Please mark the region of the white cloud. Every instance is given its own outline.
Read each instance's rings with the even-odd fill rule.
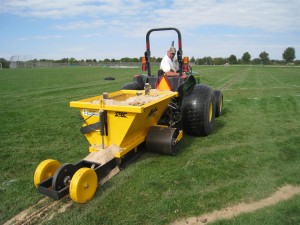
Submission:
[[[168,1],[158,0],[154,1],[128,0],[119,0],[115,1],[105,0],[74,0],[70,1],[52,0],[3,0],[0,12],[12,13],[21,16],[51,18],[61,18],[79,16],[91,17],[85,22],[88,23],[91,18],[96,18],[97,22],[108,18],[122,20],[122,26],[126,27],[130,24],[133,30],[138,30],[144,25],[152,27],[162,27],[172,25],[191,29],[197,27],[205,25],[227,25],[246,28],[257,28],[263,30],[275,31],[294,30],[300,30],[300,15],[298,11],[300,8],[300,0],[279,1],[269,0],[264,1],[258,0],[239,1],[235,0],[213,1],[180,0]],[[85,26],[83,21],[80,26]],[[77,27],[73,24],[73,28]],[[71,26],[67,24],[66,27]]]
[[[136,14],[136,11],[150,4],[144,3],[138,0],[131,0],[127,1],[121,0],[116,0],[112,1],[108,0],[63,0],[50,0],[52,1],[44,0],[3,0],[0,12],[11,13],[20,16],[38,17],[47,18],[57,18],[77,16],[81,15],[90,16],[113,15],[132,15]]]
[[[36,36],[20,37],[18,41],[29,41],[34,40],[39,41],[51,39],[62,39],[62,45],[67,47],[68,43],[65,39],[72,39],[72,46],[70,42],[70,50],[74,46],[73,42],[81,46],[82,40],[77,41],[76,39],[86,38],[89,43],[89,47],[77,49],[80,54],[105,54],[111,54],[113,58],[128,56],[136,57],[142,54],[144,50],[144,38],[147,31],[155,27],[176,27],[180,29],[183,35],[183,42],[184,51],[198,58],[207,55],[215,57],[233,54],[239,55],[246,51],[254,55],[264,50],[271,51],[277,51],[275,58],[281,58],[282,51],[289,46],[299,48],[300,32],[300,0],[250,0],[246,1],[240,0],[172,0],[157,0],[153,1],[139,0],[18,0],[1,0],[0,15],[11,15],[34,21],[41,19],[45,23],[43,29],[37,29],[32,33]],[[170,39],[175,41],[174,34],[165,32],[151,36],[153,50],[163,49],[155,56],[165,53],[165,46],[169,46]],[[93,47],[100,36],[103,41],[108,42],[119,39],[125,47],[122,53],[119,48],[108,53],[94,50]],[[114,49],[114,44],[105,43],[100,49]],[[129,48],[125,41],[133,42],[132,46]],[[140,41],[141,47],[136,44]]]
[[[61,35],[41,35],[39,36],[35,36],[32,38],[39,40],[44,40],[55,39],[59,39],[64,37]]]
[[[66,30],[87,29],[92,29],[101,27],[105,25],[105,22],[102,20],[95,20],[91,21],[79,21],[73,22],[66,24],[54,25],[50,28],[62,30]]]
[[[299,22],[300,18],[298,11],[300,8],[300,1],[296,0],[286,1],[268,1],[252,0],[246,1],[226,0],[222,2],[211,1],[207,1],[203,3],[195,1],[183,0],[179,0],[174,2],[173,8],[159,10],[159,14],[163,17],[162,21],[167,21],[167,19],[171,13],[179,16],[179,20],[175,21],[178,23],[181,21],[186,21],[186,25],[192,27],[202,25],[226,25],[246,28],[248,27],[271,31],[295,30],[299,30],[300,26]]]
[[[56,39],[60,39],[64,37],[65,36],[59,35],[37,35],[39,36],[23,37],[19,37],[15,40],[20,41],[38,40],[43,40]]]

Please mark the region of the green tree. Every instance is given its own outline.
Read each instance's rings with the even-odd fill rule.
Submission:
[[[2,64],[2,68],[9,68],[9,61],[5,60],[7,59],[1,58],[0,59],[0,63]]]
[[[213,59],[209,56],[207,57],[205,57],[201,60],[203,60],[203,64],[206,65],[213,65],[214,63]]]
[[[251,54],[250,56],[249,52],[245,52],[242,57],[242,63],[246,64],[250,64],[249,63],[251,59]]]
[[[266,52],[264,51],[260,53],[259,58],[261,59],[261,63],[265,65],[269,63],[270,59],[269,58],[269,54]]]
[[[232,64],[237,64],[237,57],[234,55],[230,55],[228,59],[229,63]]]
[[[56,62],[61,63],[68,63],[69,61],[69,59],[67,58],[63,58],[61,59],[56,61]]]
[[[197,58],[195,62],[196,65],[202,65],[203,63],[202,64],[202,59],[198,58]]]
[[[290,47],[286,48],[282,55],[283,59],[287,62],[285,63],[292,63],[294,60],[296,56],[295,53],[295,49],[293,47]]]
[[[78,61],[74,58],[70,58],[69,61],[71,63],[76,63]]]
[[[121,58],[121,62],[130,62],[131,61],[129,57],[123,57],[125,58]]]
[[[160,58],[159,56],[157,59],[156,57],[156,62],[161,62],[162,60],[161,56]]]
[[[226,63],[227,61],[228,60],[220,57],[215,58],[213,60],[215,65],[222,65]]]
[[[261,59],[259,58],[254,58],[252,61],[253,64],[257,64],[256,65],[261,63]]]
[[[151,63],[152,62],[156,62],[156,60],[157,60],[155,56],[154,56],[150,58]]]
[[[191,57],[190,62],[191,63],[195,63],[195,58],[194,57],[195,56]]]

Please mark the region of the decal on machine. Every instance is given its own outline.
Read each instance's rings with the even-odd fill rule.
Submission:
[[[127,115],[126,117],[127,113],[125,112],[115,112],[115,117],[120,117],[127,118]]]
[[[155,115],[158,110],[156,106],[155,108],[151,109],[151,110],[147,116],[147,119],[155,116]]]
[[[99,116],[99,110],[93,110],[83,109],[82,111],[82,115],[89,116]]]

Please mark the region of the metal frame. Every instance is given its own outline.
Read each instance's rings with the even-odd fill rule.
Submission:
[[[146,35],[146,50],[145,55],[147,68],[148,72],[148,76],[151,76],[150,55],[151,57],[150,44],[150,40],[149,38],[151,33],[155,31],[165,31],[172,30],[178,33],[178,45],[177,58],[179,65],[179,75],[182,76],[182,68],[183,64],[182,57],[182,43],[181,32],[176,28],[170,27],[168,28],[155,28],[148,31]]]
[[[116,157],[110,161],[106,163],[103,165],[83,160],[75,164],[74,165],[76,169],[76,171],[80,169],[80,168],[87,167],[89,168],[93,167],[95,172],[96,172],[98,179],[98,183],[114,168],[118,165]],[[52,188],[52,184],[53,176],[41,182],[38,186],[38,191],[39,193],[47,196],[53,199],[58,200],[62,198],[69,193],[69,185],[61,189],[61,190],[57,191]]]

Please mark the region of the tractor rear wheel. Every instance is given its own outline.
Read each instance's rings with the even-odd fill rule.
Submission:
[[[212,133],[215,117],[215,101],[213,89],[207,86],[203,85],[196,84],[183,96],[182,105],[182,116],[183,130],[188,134],[195,136],[206,136]]]
[[[217,90],[214,91],[215,101],[215,107],[216,105],[215,112],[215,117],[218,117],[222,115],[223,101],[223,95],[221,91]]]

